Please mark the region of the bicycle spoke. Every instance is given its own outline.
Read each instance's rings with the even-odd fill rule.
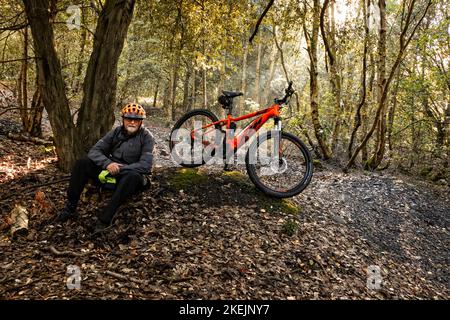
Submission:
[[[297,184],[302,180],[306,171],[304,166],[306,160],[299,147],[291,141],[283,138],[280,143],[281,154],[280,163],[274,163],[274,155],[279,152],[273,149],[275,146],[273,138],[265,141],[258,146],[257,155],[257,163],[255,166],[256,172],[260,181],[269,188],[277,191],[281,191],[293,188]],[[266,158],[262,156],[261,153],[265,154]],[[267,162],[267,158],[271,159]]]

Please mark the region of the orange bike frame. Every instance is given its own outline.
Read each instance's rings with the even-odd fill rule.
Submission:
[[[251,137],[254,134],[271,118],[278,118],[280,115],[280,104],[275,104],[271,106],[271,107],[241,116],[233,118],[231,114],[228,114],[226,119],[222,119],[218,121],[205,125],[200,128],[196,129],[191,132],[192,137],[195,137],[195,132],[201,130],[205,130],[211,127],[215,129],[218,124],[221,127],[226,126],[227,129],[230,129],[232,122],[238,122],[252,117],[260,116],[255,119],[246,127],[238,134],[227,140],[226,142],[230,148],[229,150],[233,150],[235,151],[248,141]],[[206,130],[205,134],[208,132]]]

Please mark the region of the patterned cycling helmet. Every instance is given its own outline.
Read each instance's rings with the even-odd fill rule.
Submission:
[[[146,113],[144,109],[141,105],[132,103],[131,103],[124,106],[121,111],[121,116],[125,118],[133,119],[137,119],[141,120],[146,118]]]

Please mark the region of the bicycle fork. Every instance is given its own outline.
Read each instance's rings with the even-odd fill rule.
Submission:
[[[274,135],[274,157],[275,163],[280,162],[278,161],[282,158],[281,143],[281,136],[282,126],[281,119],[279,118],[275,118],[274,121],[275,127],[273,131]]]
[[[278,117],[274,119],[274,123],[275,125],[273,131],[272,130],[273,138],[272,136],[273,142],[273,149],[272,156],[273,154],[273,159],[271,162],[271,167],[272,171],[277,172],[284,171],[283,164],[282,145],[282,126],[281,119]]]

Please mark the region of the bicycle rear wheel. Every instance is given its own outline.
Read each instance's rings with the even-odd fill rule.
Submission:
[[[305,144],[297,137],[289,133],[281,132],[278,155],[277,157],[275,151],[276,145],[275,136],[269,131],[267,135],[261,136],[254,140],[247,151],[246,160],[246,169],[251,180],[261,191],[270,196],[278,198],[283,198],[295,196],[304,190],[310,182],[313,174],[313,168],[312,159],[309,151]]]
[[[176,123],[172,129],[170,137],[169,147],[173,160],[182,166],[191,168],[201,166],[214,156],[215,152],[214,146],[218,145],[218,141],[222,138],[217,135],[216,129],[220,129],[219,125],[212,126],[204,130],[201,130],[202,126],[218,121],[217,116],[209,110],[203,109],[197,109],[188,112],[181,117]]]

